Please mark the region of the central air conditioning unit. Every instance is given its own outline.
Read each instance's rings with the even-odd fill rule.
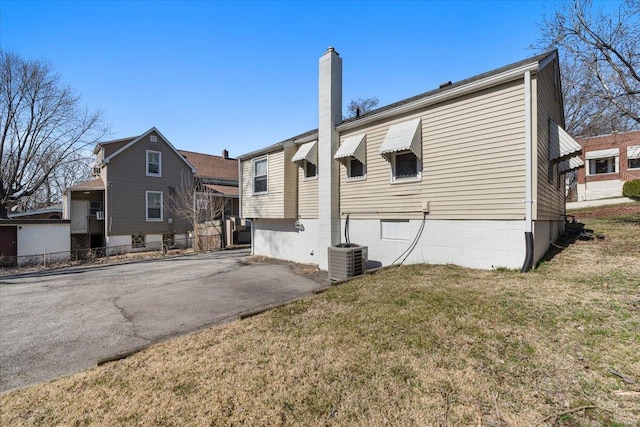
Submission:
[[[355,244],[342,244],[328,247],[328,273],[330,281],[339,281],[364,274],[366,270],[366,263],[368,259],[368,247]]]
[[[104,220],[104,211],[97,211],[96,214],[96,219],[99,220]]]

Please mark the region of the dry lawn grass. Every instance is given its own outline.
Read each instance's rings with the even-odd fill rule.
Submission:
[[[590,221],[587,225],[606,236],[604,241],[577,242],[527,275],[511,271],[477,271],[451,266],[414,265],[391,269],[332,288],[324,294],[241,321],[160,344],[129,358],[62,379],[1,395],[0,425],[234,425],[376,426],[381,425],[562,426],[639,425],[640,409],[640,216],[631,216]]]

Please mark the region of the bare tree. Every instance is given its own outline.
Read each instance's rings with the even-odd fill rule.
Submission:
[[[214,221],[222,218],[224,213],[225,205],[225,199],[211,189],[195,181],[191,175],[182,177],[180,187],[175,187],[171,189],[165,199],[165,204],[167,209],[173,216],[182,218],[186,221],[188,230],[194,231],[196,240],[195,249],[202,248],[208,249],[219,248],[219,244],[215,245],[208,241],[213,238],[221,239],[222,227],[213,223]],[[207,242],[199,242],[200,239]]]
[[[376,97],[361,99],[363,98],[352,99],[347,107],[347,113],[345,118],[359,117],[361,115],[373,110],[377,106],[379,102]]]
[[[7,217],[7,202],[28,199],[52,184],[50,180],[56,169],[70,160],[88,146],[94,144],[107,133],[107,129],[102,124],[101,113],[90,111],[80,106],[80,98],[68,87],[62,84],[59,77],[48,63],[24,59],[15,53],[0,50],[0,217]]]
[[[544,16],[540,26],[542,38],[538,45],[540,49],[558,48],[561,56],[562,87],[565,104],[565,117],[568,131],[574,135],[589,136],[617,131],[624,131],[640,128],[640,0],[628,0],[614,13],[606,15],[601,9],[594,10],[591,0],[575,0],[564,4],[550,16]]]

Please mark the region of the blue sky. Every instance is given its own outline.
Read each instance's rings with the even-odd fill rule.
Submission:
[[[317,127],[317,100],[318,60],[328,46],[334,46],[343,59],[343,104],[356,97],[378,97],[381,106],[436,88],[442,82],[460,80],[535,55],[528,47],[539,39],[537,25],[546,9],[549,14],[558,3],[553,1],[299,2],[136,1],[30,1],[0,0],[0,46],[28,58],[49,60],[65,82],[75,89],[89,108],[102,110],[115,138],[138,135],[155,125],[177,148],[218,155],[226,147],[234,157]]]

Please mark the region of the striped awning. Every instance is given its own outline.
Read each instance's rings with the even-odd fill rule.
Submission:
[[[422,146],[421,123],[421,119],[417,118],[390,126],[378,153],[389,159],[391,153],[402,151],[409,150],[415,154],[420,160],[422,157]]]
[[[366,134],[363,133],[346,138],[340,146],[334,156],[334,159],[346,165],[347,160],[352,156],[364,164],[366,163]]]
[[[637,145],[633,146],[628,146],[627,149],[627,155],[628,159],[636,159],[640,158],[640,145]]]
[[[550,120],[549,156],[549,160],[557,163],[579,155],[582,153],[582,148],[568,133],[552,120]]]
[[[594,151],[590,151],[586,152],[585,158],[588,159],[599,159],[604,158],[615,157],[619,156],[619,150],[618,148],[614,148],[612,149],[598,150]]]
[[[558,173],[561,174],[569,172],[580,169],[580,168],[584,167],[584,162],[578,157],[573,157],[563,161],[559,163],[558,168]]]
[[[298,163],[307,161],[317,166],[317,141],[313,141],[301,145],[293,157],[291,162]]]

